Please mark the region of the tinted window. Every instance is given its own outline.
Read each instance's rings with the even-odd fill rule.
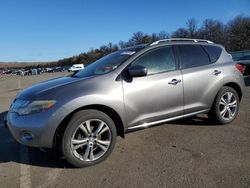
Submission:
[[[211,62],[216,62],[219,58],[221,54],[222,50],[222,48],[215,46],[209,46],[205,45],[203,46],[204,48],[208,53],[210,57]]]
[[[179,48],[180,55],[181,67],[182,69],[194,67],[210,64],[209,56],[208,55],[203,48],[199,45],[180,45]]]
[[[148,74],[154,74],[162,72],[171,71],[176,69],[175,59],[174,56],[173,52],[172,47],[168,46],[169,47],[160,48],[153,50],[138,58],[133,64],[134,65],[141,65],[147,68],[148,70]]]

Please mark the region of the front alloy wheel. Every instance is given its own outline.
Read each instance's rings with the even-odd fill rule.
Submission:
[[[104,155],[108,149],[110,145],[111,141],[111,131],[109,127],[107,126],[105,122],[99,119],[90,119],[80,124],[76,129],[72,137],[71,142],[71,148],[75,157],[83,161],[93,161],[98,159]]]
[[[94,110],[82,110],[74,114],[72,118],[69,122],[64,132],[62,140],[62,150],[63,154],[68,162],[77,167],[84,167],[93,165],[98,163],[106,159],[112,151],[116,142],[116,138],[117,134],[115,125],[112,119],[106,114],[100,111]]]

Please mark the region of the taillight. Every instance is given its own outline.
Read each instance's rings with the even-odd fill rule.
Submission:
[[[237,63],[236,65],[235,63],[235,67],[243,74],[244,74],[245,68],[243,65]]]

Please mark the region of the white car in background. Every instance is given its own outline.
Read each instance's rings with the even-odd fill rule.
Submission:
[[[84,69],[84,64],[74,64],[67,70],[70,72],[76,72],[81,70]]]

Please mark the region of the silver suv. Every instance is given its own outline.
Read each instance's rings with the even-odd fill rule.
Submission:
[[[119,50],[104,57],[91,64],[81,71],[73,75],[42,82],[22,91],[13,102],[7,116],[7,125],[15,139],[22,144],[29,146],[48,148],[60,147],[63,154],[69,163],[77,167],[89,166],[98,163],[108,157],[114,147],[117,135],[124,137],[127,132],[198,114],[205,113],[217,124],[226,124],[232,122],[238,114],[240,102],[244,88],[244,78],[229,55],[222,46],[206,40],[192,39],[168,39],[157,41],[151,44]]]

